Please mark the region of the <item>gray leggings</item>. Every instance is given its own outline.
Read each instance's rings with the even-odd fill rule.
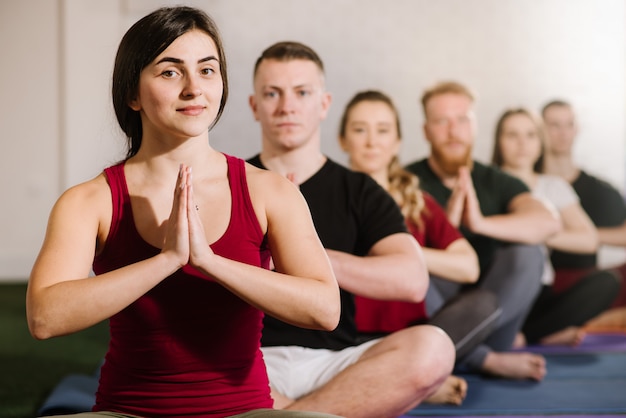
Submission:
[[[457,358],[457,365],[473,371],[480,371],[487,354],[492,351],[506,351],[510,349],[516,335],[520,330],[529,311],[541,288],[541,278],[544,266],[544,257],[540,246],[517,244],[505,244],[495,252],[492,263],[488,271],[483,272],[476,285],[463,285],[440,279],[433,278],[426,298],[426,306],[429,316],[434,315],[449,301],[469,288],[480,288],[491,292],[497,296],[497,303],[500,308],[500,314],[492,330],[483,342]]]
[[[291,418],[339,418],[339,416],[322,413],[299,411],[278,410],[270,409],[257,409],[244,413],[231,416],[231,418]],[[68,417],[91,418],[101,418],[105,417],[116,418],[142,418],[137,416],[119,413],[102,411],[103,412],[89,412],[67,415],[59,415],[56,417]]]

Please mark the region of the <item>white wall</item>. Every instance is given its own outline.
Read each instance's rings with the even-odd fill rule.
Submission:
[[[334,138],[343,106],[358,89],[379,88],[392,95],[401,111],[404,132],[403,161],[407,163],[428,153],[421,132],[422,115],[417,102],[424,87],[443,78],[454,78],[471,86],[478,94],[479,135],[474,156],[486,162],[491,152],[494,123],[505,107],[524,105],[536,109],[554,96],[572,101],[578,112],[582,130],[576,146],[576,158],[584,168],[603,177],[623,191],[626,184],[626,67],[625,0],[392,0],[383,3],[376,0],[198,0],[184,2],[207,10],[220,25],[227,52],[231,94],[224,117],[210,135],[215,148],[245,158],[259,151],[258,129],[247,106],[253,63],[263,49],[275,41],[290,39],[305,42],[318,51],[327,66],[328,87],[335,99],[323,128],[325,153],[338,161],[346,162]],[[122,158],[124,142],[115,123],[109,99],[110,77],[114,54],[121,36],[134,21],[161,5],[182,3],[178,1],[128,0],[106,1],[92,0],[22,0],[18,2],[0,2],[0,44],[4,73],[0,80],[0,123],[4,151],[0,156],[0,189],[4,197],[0,222],[0,279],[26,279],[41,243],[49,210],[63,189],[97,175],[102,168]]]
[[[61,133],[60,112],[61,102],[59,72],[60,63],[58,34],[59,24],[58,8],[55,2],[22,1],[18,2],[2,1],[0,5],[0,43],[2,75],[0,79],[0,138],[2,142],[2,151],[0,155],[0,192],[2,199],[0,217],[0,278],[22,278],[27,276],[46,226],[47,213],[60,191],[61,159]],[[37,13],[32,12],[36,4]]]

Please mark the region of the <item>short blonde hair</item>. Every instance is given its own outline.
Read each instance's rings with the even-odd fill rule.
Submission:
[[[422,96],[421,101],[425,118],[426,116],[426,107],[429,100],[434,97],[439,95],[446,94],[455,94],[462,95],[468,97],[473,103],[475,100],[475,96],[469,88],[462,84],[455,81],[444,81],[436,84],[425,90]]]

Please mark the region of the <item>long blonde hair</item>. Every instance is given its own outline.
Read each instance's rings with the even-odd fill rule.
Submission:
[[[419,187],[419,180],[417,176],[404,169],[400,163],[398,156],[396,154],[391,160],[388,167],[388,176],[389,188],[388,192],[394,199],[400,208],[405,218],[409,220],[413,223],[421,230],[424,225],[422,218],[422,213],[425,208],[425,204],[423,194]],[[395,117],[398,136],[399,140],[401,139],[401,134],[399,114],[390,97],[379,91],[369,90],[357,93],[348,103],[345,108],[340,121],[339,138],[343,141],[345,137],[347,124],[350,111],[359,103],[364,101],[377,102],[381,102],[387,105],[392,111]]]

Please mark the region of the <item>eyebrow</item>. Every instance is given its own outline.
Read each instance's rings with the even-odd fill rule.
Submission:
[[[164,62],[168,62],[178,64],[183,64],[184,60],[178,58],[170,57],[164,57],[157,62],[156,61],[156,65],[160,64]],[[214,56],[208,56],[203,58],[202,58],[197,61],[198,64],[201,63],[214,60],[219,62],[217,58]]]
[[[281,91],[288,90],[310,89],[314,89],[313,85],[309,83],[303,83],[305,84],[301,84],[293,86],[285,86],[287,87],[270,84],[262,85],[261,88],[264,89],[269,89]]]

